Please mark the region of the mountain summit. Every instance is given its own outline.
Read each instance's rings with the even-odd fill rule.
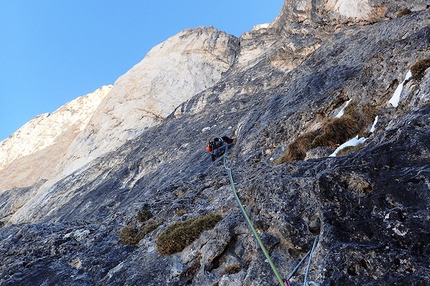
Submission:
[[[279,276],[297,286],[306,279],[317,285],[427,285],[430,278],[428,238],[430,234],[430,11],[430,1],[323,0],[311,1],[286,0],[278,17],[271,23],[258,26],[238,38],[211,27],[184,30],[152,49],[144,59],[110,86],[106,86],[66,104],[53,113],[38,116],[0,144],[0,285],[280,285]],[[207,141],[224,135],[235,139],[225,156],[213,162],[205,149]],[[268,263],[236,201],[232,184],[272,262]],[[309,264],[292,271],[307,254],[311,252]]]

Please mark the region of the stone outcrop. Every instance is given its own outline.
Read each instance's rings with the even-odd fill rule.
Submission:
[[[317,20],[333,13],[333,27],[312,27],[312,22],[292,22],[289,6],[306,9],[305,1],[287,1],[280,15],[272,24],[254,30],[235,40],[235,56],[228,67],[210,87],[204,88],[178,105],[158,123],[143,130],[116,148],[89,161],[79,169],[48,184],[41,182],[25,188],[13,188],[0,193],[0,216],[3,226],[0,230],[0,284],[5,285],[34,284],[109,285],[279,285],[240,212],[233,195],[222,159],[212,162],[204,147],[208,139],[225,134],[236,139],[227,155],[239,196],[281,275],[285,278],[311,248],[316,235],[319,235],[308,278],[322,285],[426,285],[430,279],[428,238],[430,234],[430,117],[430,40],[430,9],[424,9],[425,1],[414,4],[398,1],[355,2],[387,9],[378,21],[343,20],[336,9],[322,13],[325,2],[311,1],[319,10]],[[170,225],[209,213],[218,213],[222,218],[215,227],[204,232],[180,252],[163,256],[157,249],[157,239]],[[146,223],[136,219],[140,210],[151,211],[153,228],[142,236],[137,245],[124,245],[120,242],[121,230],[126,226],[143,229]],[[330,157],[339,144],[331,140],[327,145],[318,145],[317,135],[339,137],[339,133],[365,137],[363,144],[342,155]],[[298,138],[306,138],[312,142],[303,142],[303,159],[280,161],[286,151],[291,151]],[[295,285],[302,284],[304,277],[304,265],[290,280]],[[393,105],[391,98],[402,83],[398,104]],[[410,9],[397,18],[393,7]],[[328,127],[343,120],[348,123],[332,130]],[[333,7],[343,7],[340,1],[332,1]],[[295,26],[297,34],[283,28]],[[404,80],[410,70],[413,77]]]

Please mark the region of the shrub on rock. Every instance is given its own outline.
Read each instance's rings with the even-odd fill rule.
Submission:
[[[430,59],[425,59],[418,61],[418,62],[411,66],[411,72],[413,77],[419,79],[424,75],[425,70],[429,68],[430,66]]]
[[[220,221],[222,217],[220,215],[212,213],[203,216],[195,217],[183,222],[176,222],[171,225],[158,237],[157,242],[157,247],[158,251],[162,254],[171,254],[182,251],[185,247],[189,245],[200,236],[203,231],[211,229]]]
[[[137,219],[141,222],[144,222],[148,220],[153,217],[153,214],[151,213],[152,212],[146,209],[142,209],[144,210],[139,211],[137,215]]]
[[[142,226],[139,231],[134,227],[128,225],[123,228],[121,232],[120,239],[121,243],[128,245],[135,245],[139,243],[139,242],[145,235],[154,230],[159,226],[157,223],[153,222],[147,224]]]

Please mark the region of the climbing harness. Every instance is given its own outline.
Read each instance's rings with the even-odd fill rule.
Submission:
[[[235,186],[235,184],[232,176],[232,172],[231,168],[227,166],[227,145],[226,145],[224,154],[223,159],[224,168],[227,170],[230,182],[231,187],[233,191],[234,196],[249,226],[272,269],[279,282],[283,286],[291,286],[289,281],[304,261],[308,255],[309,257],[308,265],[307,267],[303,286],[319,286],[319,284],[313,281],[308,281],[307,279],[310,267],[313,252],[316,246],[318,240],[318,236],[316,236],[312,249],[305,255],[286,280],[283,280],[278,270],[271,259],[269,254],[255,228],[238,196]]]

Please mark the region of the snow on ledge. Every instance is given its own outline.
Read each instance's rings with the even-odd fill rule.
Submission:
[[[328,156],[333,157],[337,156],[338,152],[347,147],[353,147],[364,143],[368,138],[362,137],[358,138],[358,135],[352,139],[346,142],[341,145],[330,155]],[[374,133],[379,117],[377,116],[376,116],[370,130],[371,133]],[[347,105],[343,108],[344,109]]]
[[[410,78],[412,77],[412,74],[410,70],[409,70],[404,80],[396,89],[393,96],[392,97],[389,101],[389,103],[393,105],[395,107],[397,107],[399,103],[400,99],[401,91],[402,93],[404,83]]]
[[[344,115],[344,111],[351,101],[353,99],[351,99],[347,101],[345,105],[339,112],[335,117],[338,118],[342,117]]]
[[[371,134],[372,132],[373,134],[376,129],[376,125],[378,121],[379,117],[377,115],[374,120],[373,124],[370,130]]]
[[[330,156],[331,157],[335,157],[339,151],[347,147],[352,147],[356,146],[360,144],[362,144],[368,139],[364,137],[362,137],[358,138],[358,134],[357,136],[350,140],[344,143],[337,148]]]

